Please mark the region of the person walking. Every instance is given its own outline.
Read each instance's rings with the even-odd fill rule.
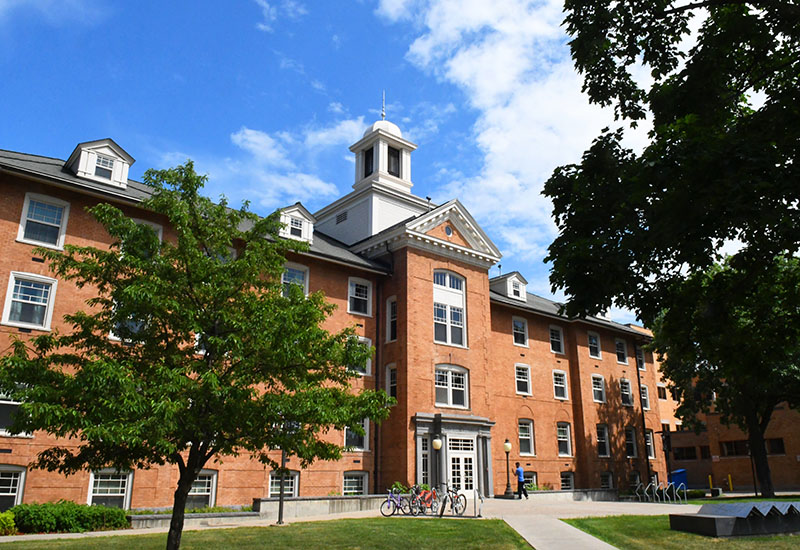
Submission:
[[[525,499],[529,498],[527,490],[525,486],[524,473],[521,467],[519,462],[516,462],[515,465],[516,466],[515,473],[517,477],[518,484],[517,495],[521,500],[524,493]]]

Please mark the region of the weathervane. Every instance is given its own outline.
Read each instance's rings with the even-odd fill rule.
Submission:
[[[385,120],[386,111],[385,110],[385,90],[383,90],[382,99],[382,109],[381,114],[382,120]]]

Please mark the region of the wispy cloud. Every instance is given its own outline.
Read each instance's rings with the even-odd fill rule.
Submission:
[[[273,25],[278,18],[282,16],[296,21],[309,12],[302,3],[292,0],[285,0],[281,2],[269,2],[266,0],[254,0],[261,10],[261,19],[256,25],[256,29],[266,32],[273,32]]]
[[[35,13],[40,19],[53,26],[71,25],[77,23],[83,25],[97,24],[109,16],[110,11],[105,1],[77,0],[0,0],[0,24],[10,19],[14,14],[27,11]]]

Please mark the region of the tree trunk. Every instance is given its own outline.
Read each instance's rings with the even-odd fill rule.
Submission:
[[[755,415],[751,415],[747,417],[749,447],[754,463],[756,472],[756,476],[760,486],[761,496],[768,498],[775,498],[775,493],[768,461],[764,437],[764,433],[761,428],[761,425]]]
[[[181,473],[177,488],[174,494],[173,510],[167,540],[166,550],[179,550],[180,546],[185,515],[185,509],[189,491],[196,476],[192,468],[184,468]]]

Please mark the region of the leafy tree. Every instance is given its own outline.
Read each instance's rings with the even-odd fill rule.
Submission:
[[[285,297],[280,280],[287,250],[303,250],[304,243],[278,238],[280,223],[277,213],[262,219],[246,209],[230,210],[224,200],[217,205],[199,194],[206,178],[195,173],[191,162],[173,169],[147,172],[144,179],[156,192],[141,206],[163,217],[170,229],[162,242],[149,226],[136,223],[112,205],[100,204],[90,210],[115,241],[108,250],[66,245],[63,253],[40,249],[59,278],[96,289],[87,309],[64,317],[73,330],[65,334],[53,333],[14,343],[12,354],[0,359],[0,387],[22,403],[11,430],[16,433],[43,430],[61,438],[64,443],[41,452],[33,465],[67,474],[110,466],[125,469],[175,464],[180,472],[166,548],[179,549],[187,496],[199,472],[211,458],[246,453],[275,469],[282,467],[270,458],[270,450],[279,448],[299,458],[304,467],[316,459],[338,459],[342,448],[321,438],[326,431],[351,426],[359,433],[361,418],[384,419],[390,399],[382,391],[354,393],[349,384],[354,375],[345,365],[364,364],[372,350],[356,341],[351,327],[332,335],[319,326],[334,309],[319,292],[306,297],[298,286],[289,286]]]
[[[774,493],[765,445],[764,435],[775,408],[785,401],[791,406],[800,406],[800,263],[797,258],[778,257],[772,264],[772,268],[755,273],[735,268],[735,261],[730,260],[689,276],[675,295],[668,309],[662,312],[654,326],[654,347],[663,358],[662,371],[677,389],[681,402],[677,414],[691,422],[700,413],[720,413],[723,424],[735,423],[748,434],[749,445],[762,491],[766,496]]]
[[[704,273],[724,257],[725,246],[735,241],[740,246],[735,256],[735,269],[751,275],[750,282],[770,279],[775,257],[795,255],[800,247],[800,184],[800,4],[795,0],[697,0],[600,1],[565,0],[566,22],[574,64],[584,77],[584,90],[594,103],[614,107],[619,127],[603,130],[578,163],[557,168],[545,186],[560,233],[550,247],[546,260],[552,261],[551,283],[568,294],[567,314],[586,315],[608,307],[613,302],[636,311],[642,321],[652,325],[664,309],[681,300],[685,278]],[[640,153],[624,147],[625,131],[648,118],[652,123],[648,144]],[[691,17],[706,17],[691,38]],[[635,77],[649,71],[649,85]]]

